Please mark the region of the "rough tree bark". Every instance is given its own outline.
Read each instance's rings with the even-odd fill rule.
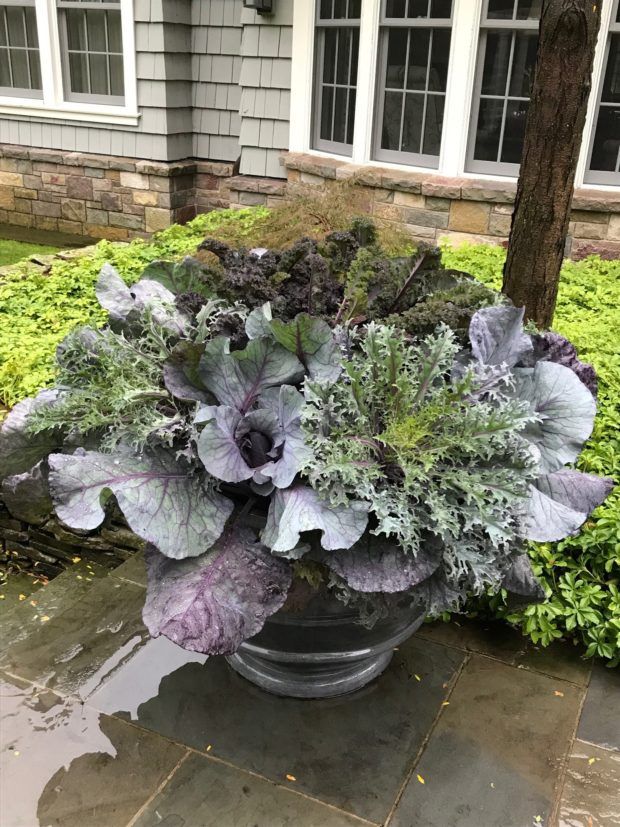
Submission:
[[[543,0],[536,67],[526,125],[524,146],[504,273],[503,290],[517,306],[526,306],[526,316],[543,328],[550,326],[555,308],[560,272],[568,228],[575,173],[583,132],[590,89],[594,53],[600,21],[600,0]]]

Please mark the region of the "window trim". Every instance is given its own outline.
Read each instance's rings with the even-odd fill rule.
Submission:
[[[497,169],[479,172],[467,168],[467,155],[477,63],[483,0],[454,0],[450,54],[450,67],[458,66],[458,71],[449,71],[447,85],[443,132],[438,168],[433,170],[416,164],[373,159],[373,133],[375,108],[380,4],[377,0],[362,0],[358,83],[352,163],[365,168],[386,168],[395,171],[418,172],[462,179],[516,182],[516,175]],[[313,89],[314,37],[308,37],[308,31],[314,31],[315,0],[295,0],[293,8],[293,53],[291,85],[291,122],[289,148],[291,152],[315,155],[318,159],[343,158],[342,155],[316,149],[312,146],[311,115],[314,104]],[[597,101],[597,95],[590,94],[583,139],[575,177],[575,186],[618,193],[618,185],[593,183],[585,175]],[[600,90],[607,38],[602,36],[597,39],[592,80],[592,89]],[[608,32],[615,0],[601,0],[601,33]],[[492,25],[506,23],[526,28],[531,21],[494,21]]]
[[[586,185],[598,185],[617,188],[620,184],[620,168],[616,172],[601,170],[592,170],[590,167],[599,115],[602,103],[602,95],[608,63],[612,34],[620,35],[620,0],[611,3],[607,22],[601,19],[601,32],[606,31],[606,35],[603,39],[603,56],[599,69],[598,78],[593,77],[592,90],[590,98],[591,108],[591,118],[587,120],[584,134],[588,134],[588,141],[584,140],[586,151],[585,163],[583,173],[583,180]]]
[[[89,100],[68,100],[64,90],[63,63],[56,0],[35,0],[41,65],[51,67],[51,71],[42,72],[43,94],[38,98],[0,94],[0,115],[5,116],[76,121],[113,125],[136,126],[140,118],[137,103],[137,90],[133,0],[120,0],[121,27],[123,42],[124,104],[112,104],[106,96],[106,101],[96,100],[91,95]],[[18,0],[6,0],[12,4],[19,4]]]

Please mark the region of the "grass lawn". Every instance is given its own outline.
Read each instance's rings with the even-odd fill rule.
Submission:
[[[0,266],[10,265],[18,262],[23,259],[36,254],[42,255],[56,252],[58,248],[49,246],[7,239],[0,239]]]

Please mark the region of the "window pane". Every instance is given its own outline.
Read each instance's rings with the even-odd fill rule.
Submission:
[[[319,13],[320,19],[331,19],[332,15],[333,0],[321,0]]]
[[[398,92],[386,92],[385,97],[382,130],[381,148],[397,151],[400,149],[400,129],[402,116],[403,94]]]
[[[26,89],[30,88],[29,70],[27,56],[27,51],[23,49],[11,49],[9,53],[13,75],[13,87],[18,88]]]
[[[69,65],[70,87],[72,93],[84,94],[89,92],[88,81],[88,69],[87,54],[75,52],[69,54]]]
[[[334,19],[341,19],[346,18],[347,10],[347,0],[334,0],[334,13],[333,15]]]
[[[335,68],[337,45],[338,29],[326,29],[324,33],[323,75],[323,83],[333,83],[335,78]]]
[[[6,19],[5,16],[5,7],[0,7],[0,47],[7,46]]]
[[[401,151],[413,153],[420,153],[421,149],[421,139],[422,123],[425,97],[421,94],[406,94],[402,143]]]
[[[428,56],[431,32],[429,29],[415,28],[410,30],[410,42],[409,61],[407,75],[407,88],[410,90],[424,90],[426,86],[427,71],[428,65]]]
[[[333,98],[333,87],[327,86],[322,89],[321,111],[320,132],[320,137],[322,140],[331,141],[332,137],[332,120]]]
[[[511,77],[509,92],[510,96],[530,97],[536,61],[538,38],[537,33],[530,33],[516,32],[515,39]]]
[[[511,45],[513,36],[512,32],[487,32],[486,37],[486,44],[482,77],[481,94],[486,95],[505,95],[506,82],[510,58]]]
[[[492,99],[481,99],[479,108],[474,155],[475,160],[490,161],[497,162],[504,105],[504,101]]]
[[[387,67],[386,72],[386,88],[403,88],[405,76],[405,67],[407,51],[408,33],[407,29],[390,29],[388,36]]]
[[[86,13],[88,48],[90,52],[106,52],[106,23],[105,18],[106,14],[105,10],[88,9]]]
[[[112,95],[120,96],[124,96],[124,77],[123,60],[121,55],[111,55],[109,59],[110,69],[110,81],[111,87],[110,91]]]
[[[8,30],[9,45],[16,47],[26,45],[23,11],[23,7],[11,6],[7,6],[6,11]]]
[[[431,5],[431,10],[430,17],[442,19],[440,18],[450,19],[452,12],[452,0],[432,0]]]
[[[356,89],[351,89],[349,92],[348,121],[347,130],[347,138],[346,140],[347,144],[353,144],[355,114],[356,96]]]
[[[108,80],[107,73],[108,69],[107,62],[107,57],[105,54],[91,53],[89,56],[90,83],[90,93],[98,95],[105,95],[109,94]]]
[[[602,93],[602,101],[609,103],[613,103],[620,102],[620,34],[613,34],[611,37],[606,70]]]
[[[27,7],[24,9],[25,17],[26,34],[28,46],[38,49],[38,35],[36,19],[36,11],[34,7]]]
[[[425,19],[428,15],[428,0],[409,0],[408,13],[408,17],[413,18],[424,17]]]
[[[11,76],[9,66],[8,50],[4,49],[0,49],[0,87],[12,87]]]
[[[119,11],[107,11],[108,39],[108,48],[110,52],[122,54],[121,16]]]
[[[522,101],[508,100],[507,102],[504,132],[501,156],[500,161],[507,163],[519,164],[521,160],[525,130],[526,117],[529,101]]]
[[[450,48],[451,32],[447,29],[434,29],[433,34],[432,53],[428,89],[434,91],[446,92]]]
[[[347,99],[349,91],[345,88],[337,87],[335,91],[335,103],[334,120],[333,141],[340,143],[346,143],[346,123],[348,107]]]
[[[361,15],[361,0],[349,0],[348,15],[349,19],[359,19]]]
[[[620,150],[620,107],[614,106],[609,107],[601,106],[599,111],[590,166],[590,170],[613,171],[617,169],[618,157]]]
[[[539,20],[540,18],[542,4],[542,0],[518,0],[517,19],[534,19]]]
[[[349,79],[349,66],[351,55],[351,49],[352,33],[351,29],[338,29],[338,36],[337,64],[336,69],[336,82],[339,84],[347,84]]]
[[[422,150],[424,154],[434,155],[438,156],[440,151],[445,99],[443,95],[430,95],[427,97],[425,126],[423,144]]]
[[[85,12],[83,10],[71,8],[64,11],[66,22],[68,49],[71,50],[85,51],[87,49],[86,32]]]
[[[359,29],[352,29],[353,36],[352,39],[352,52],[350,68],[350,73],[349,84],[352,86],[356,86],[357,82],[359,47]]]
[[[39,50],[31,50],[28,52],[29,58],[31,85],[31,89],[41,89],[42,87],[41,72]]]
[[[490,19],[513,19],[514,7],[514,0],[489,0],[487,17]]]
[[[386,18],[404,18],[406,11],[406,0],[387,0],[386,9]]]

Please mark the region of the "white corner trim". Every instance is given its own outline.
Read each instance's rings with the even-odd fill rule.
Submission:
[[[291,92],[289,147],[292,152],[305,152],[309,149],[312,124],[313,78],[313,69],[315,34],[315,0],[295,0],[293,12]]]

